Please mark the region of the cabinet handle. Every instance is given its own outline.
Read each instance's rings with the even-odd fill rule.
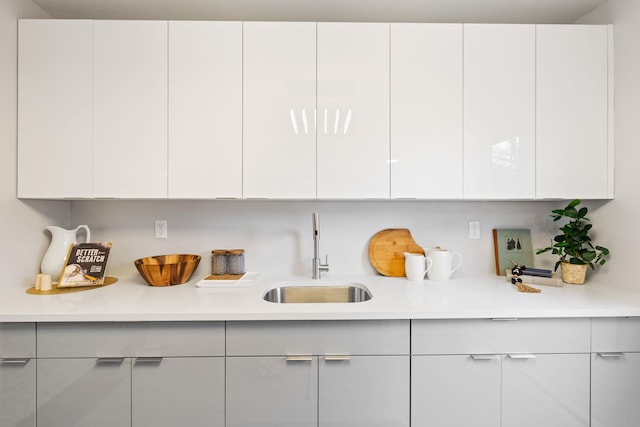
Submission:
[[[311,361],[312,361],[312,356],[310,355],[288,355],[290,356],[286,356],[286,361],[294,362]]]
[[[625,356],[625,353],[621,352],[605,352],[607,353],[602,352],[598,352],[597,355],[603,358],[620,358]]]
[[[519,319],[515,317],[505,317],[503,318],[491,318],[492,321],[516,321]]]
[[[124,357],[102,357],[97,359],[96,363],[99,364],[122,364],[124,361]]]
[[[134,360],[136,364],[160,364],[163,359],[163,357],[138,357]]]
[[[534,359],[537,357],[533,354],[508,354],[508,357],[511,359]]]
[[[346,361],[351,360],[351,359],[350,355],[345,354],[341,355],[336,354],[334,355],[325,355],[324,358],[325,361]]]
[[[473,354],[469,356],[474,360],[494,360],[500,357],[499,355],[493,354]]]
[[[17,358],[5,358],[0,360],[0,364],[7,365],[25,365],[31,360],[28,358],[23,358],[25,359]]]

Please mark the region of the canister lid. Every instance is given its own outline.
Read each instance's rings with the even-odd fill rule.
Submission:
[[[214,255],[225,255],[228,251],[225,249],[215,249],[210,252]]]
[[[244,254],[245,250],[243,249],[232,249],[227,252],[232,255],[237,255]]]

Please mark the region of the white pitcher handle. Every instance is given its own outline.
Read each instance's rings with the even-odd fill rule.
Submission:
[[[427,257],[425,257],[425,263],[426,265],[425,274],[431,270],[433,263],[431,258]]]
[[[79,229],[84,229],[86,233],[86,238],[85,243],[86,243],[90,242],[91,238],[90,237],[90,230],[88,226],[89,225],[81,225],[76,228],[76,234]]]
[[[457,256],[459,261],[457,265],[456,266],[452,268],[451,273],[452,273],[458,269],[462,264],[462,257],[460,253],[458,252],[453,252],[451,253],[452,259]]]

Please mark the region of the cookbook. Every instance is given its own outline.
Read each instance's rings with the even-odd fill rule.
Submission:
[[[98,243],[80,243],[71,245],[63,268],[58,283],[58,288],[66,287],[98,286],[104,284],[107,262],[111,247],[111,242],[102,242]]]

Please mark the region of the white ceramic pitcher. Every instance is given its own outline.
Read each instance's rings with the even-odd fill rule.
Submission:
[[[460,253],[447,250],[436,247],[437,248],[428,250],[426,258],[431,260],[432,265],[430,270],[428,271],[427,276],[429,280],[438,281],[444,281],[449,280],[453,272],[457,270],[462,264],[462,257]],[[454,266],[453,259],[458,258],[457,264]]]
[[[420,254],[406,253],[405,251],[404,255],[405,259],[405,274],[409,281],[420,281],[424,280],[426,273],[431,269],[432,265],[432,261],[424,256]]]
[[[87,225],[80,225],[74,229],[69,230],[56,226],[48,226],[44,228],[52,234],[52,239],[50,244],[42,259],[40,268],[42,273],[50,274],[53,281],[57,281],[61,272],[69,250],[70,246],[77,243],[77,234],[80,229],[85,229],[85,242],[90,242],[90,231]]]

